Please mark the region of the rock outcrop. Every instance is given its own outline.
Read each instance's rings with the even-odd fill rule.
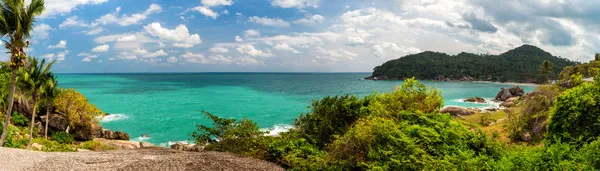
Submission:
[[[172,145],[171,146],[172,149],[183,151],[190,151],[199,152],[204,150],[204,146],[197,145],[193,144],[188,144],[179,142]]]
[[[481,103],[486,103],[486,100],[480,97],[470,97],[472,98],[468,98],[465,100],[463,101],[466,102]]]
[[[462,116],[471,115],[476,113],[466,108],[453,106],[447,106],[449,107],[445,107],[439,112],[444,113],[448,113],[454,116]]]
[[[495,100],[503,102],[510,98],[515,97],[520,97],[524,95],[524,90],[518,86],[516,86],[508,89],[502,88],[500,92],[496,95]]]

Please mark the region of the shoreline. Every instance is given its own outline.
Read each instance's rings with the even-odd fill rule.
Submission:
[[[532,86],[539,86],[542,84],[530,83],[526,83],[510,82],[502,82],[486,81],[472,81],[470,82],[479,83],[489,83],[498,84],[515,85]],[[461,82],[465,82],[463,81],[458,81]]]

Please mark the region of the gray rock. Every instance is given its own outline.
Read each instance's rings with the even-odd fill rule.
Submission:
[[[527,131],[525,131],[520,134],[522,135],[520,135],[522,140],[526,142],[529,142],[533,140],[533,139],[529,132]]]
[[[474,112],[462,107],[448,106],[449,107],[445,107],[439,112],[444,113],[448,113],[454,116],[460,115],[461,116],[470,115],[474,114]]]
[[[500,101],[505,101],[507,99],[512,97],[512,95],[509,89],[506,89],[502,88],[500,92],[499,92],[495,98],[495,100]]]
[[[41,145],[37,143],[33,143],[31,146],[32,149],[40,151],[43,149],[43,145]]]

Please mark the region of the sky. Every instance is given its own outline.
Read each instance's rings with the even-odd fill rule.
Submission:
[[[53,70],[62,73],[184,72],[368,72],[385,61],[424,51],[435,51],[455,54],[463,52],[499,54],[524,44],[535,45],[555,55],[577,61],[590,61],[596,52],[600,52],[600,1],[582,0],[505,0],[501,1],[481,0],[226,0],[46,0],[46,11],[37,18],[30,46],[27,50],[29,55],[58,61]],[[7,60],[9,55],[1,55],[0,60]]]

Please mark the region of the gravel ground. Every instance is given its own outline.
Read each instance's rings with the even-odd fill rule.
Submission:
[[[212,152],[185,152],[162,148],[144,148],[133,150],[119,150],[103,152],[82,152],[60,153],[50,153],[31,151],[19,149],[0,148],[0,170],[32,170],[39,171],[50,170],[54,171],[69,170],[83,170],[87,171],[102,170],[136,170],[151,171],[155,170],[159,171],[172,170],[205,170],[209,171],[220,170],[280,170],[284,169],[272,163],[256,159],[240,157],[228,153]]]

